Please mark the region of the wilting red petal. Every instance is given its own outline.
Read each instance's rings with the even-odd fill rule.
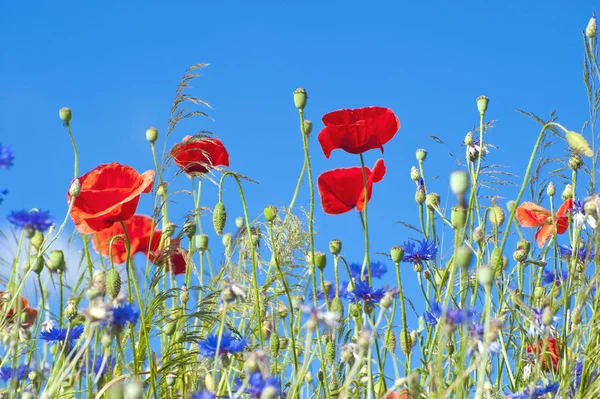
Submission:
[[[28,301],[25,297],[21,297],[21,306],[20,311],[27,316],[23,320],[18,316],[15,317],[15,309],[8,309],[5,315],[1,315],[0,319],[10,324],[15,322],[16,319],[19,322],[21,327],[26,329],[32,326],[36,318],[37,318],[38,310],[30,307]],[[0,290],[0,298],[6,293]]]
[[[183,248],[180,247],[180,240],[176,239],[171,239],[169,247],[158,249],[160,245],[160,231],[152,239],[150,244],[151,250],[147,252],[148,259],[154,264],[165,267],[165,271],[173,271],[174,275],[184,274],[186,271],[186,265],[187,251]]]
[[[383,145],[390,141],[400,128],[400,122],[391,109],[380,107],[366,107],[364,108],[339,110],[327,114],[322,118],[325,128],[319,133],[318,138],[325,156],[329,159],[331,152],[335,149],[341,149],[352,154],[360,154],[372,149],[380,149],[383,153]]]
[[[125,244],[126,236],[120,223],[116,223],[109,228],[101,231],[95,234],[92,240],[94,249],[101,255],[108,257],[110,253],[110,242],[113,237],[121,235],[123,239],[118,238],[113,241],[112,252],[113,262],[116,264],[124,264],[127,260],[127,253]],[[144,215],[134,215],[133,217],[124,222],[125,227],[130,240],[130,252],[131,256],[137,253],[146,252],[148,249],[150,237],[153,232],[154,224],[152,218]]]
[[[568,214],[573,207],[573,200],[574,199],[570,198],[563,203],[556,213],[556,217],[559,218],[564,216]]]
[[[535,237],[536,240],[538,244],[539,248],[542,248],[549,239],[549,238],[553,236],[554,228],[551,223],[543,226],[536,232]]]
[[[548,337],[546,345],[544,340],[540,340],[527,347],[527,353],[533,353],[538,355],[538,359],[541,363],[542,369],[547,372],[553,371],[556,372],[558,371],[560,356],[560,342],[556,339],[552,337]],[[549,364],[547,360],[550,360],[550,364]]]
[[[174,161],[185,173],[193,175],[204,174],[214,167],[220,165],[225,166],[229,166],[229,155],[224,145],[219,139],[203,137],[194,137],[186,136],[181,143],[177,144],[172,148],[170,153]]]
[[[322,206],[324,211],[329,214],[341,214],[349,211],[355,207],[358,211],[363,210],[364,202],[364,184],[362,167],[353,167],[351,168],[343,168],[327,171],[320,175],[318,179],[318,187],[321,197]],[[376,163],[373,169],[365,168],[365,172],[367,180],[367,187],[368,199],[370,200],[372,193],[372,184],[382,180],[385,173],[385,166],[384,161],[380,159]]]
[[[548,210],[536,204],[529,202],[523,202],[516,210],[515,215],[521,226],[526,227],[537,227],[545,223],[551,214]]]
[[[78,231],[83,234],[92,234],[111,227],[114,223],[127,220],[135,214],[141,193],[149,193],[152,189],[155,173],[151,169],[140,175],[132,168],[115,162],[101,165],[80,177],[81,191],[79,196],[75,198],[70,215]],[[67,193],[68,200],[71,201],[71,195]]]

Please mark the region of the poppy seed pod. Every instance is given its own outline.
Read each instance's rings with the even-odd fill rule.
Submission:
[[[32,256],[30,260],[30,267],[33,272],[37,274],[40,274],[43,269],[44,265],[44,260],[42,256]]]
[[[404,250],[402,247],[398,246],[394,246],[390,251],[390,255],[393,261],[393,262],[397,263],[401,262],[404,256]]]
[[[547,185],[546,192],[549,197],[553,197],[555,195],[556,191],[554,184],[551,182]]]
[[[213,226],[217,235],[222,235],[226,222],[226,216],[227,218],[226,210],[225,206],[221,200],[215,206],[213,212]]]
[[[579,170],[582,166],[583,165],[583,161],[580,155],[576,153],[573,153],[569,158],[568,164],[569,168],[575,171]]]
[[[571,149],[576,152],[585,156],[589,157],[593,157],[593,152],[590,147],[588,142],[583,135],[569,130],[566,134],[566,139]]]
[[[484,115],[487,110],[489,99],[488,97],[484,96],[480,96],[476,99],[477,105],[478,110],[480,114],[480,115]]]
[[[440,195],[436,193],[430,193],[426,195],[426,204],[428,208],[428,209],[433,210],[438,207],[439,207],[440,201]]]
[[[195,237],[195,244],[199,251],[206,251],[208,248],[208,235],[204,234],[200,234]],[[225,240],[225,234],[222,239]]]
[[[62,250],[52,250],[49,255],[49,259],[50,265],[52,269],[58,272],[62,272],[66,270],[66,266],[64,254]]]
[[[469,266],[472,260],[473,255],[473,251],[468,247],[465,245],[460,246],[457,251],[456,261],[459,266],[466,268]]]
[[[561,199],[566,202],[569,198],[573,198],[573,191],[572,186],[571,184],[567,184],[564,189],[561,195]]]
[[[335,256],[340,254],[342,249],[342,242],[338,239],[331,239],[329,243],[329,249],[331,254]]]
[[[497,227],[501,226],[505,220],[505,213],[503,209],[499,206],[494,203],[492,207],[490,207],[489,218],[490,223]]]
[[[411,167],[410,176],[411,180],[416,181],[421,177],[420,174],[419,170],[414,166]]]
[[[469,180],[468,175],[466,171],[453,171],[450,176],[450,186],[453,193],[458,196],[463,196],[467,192],[469,185]]]
[[[461,205],[457,205],[452,208],[451,213],[451,224],[456,230],[461,231],[465,227],[467,220],[467,208]]]
[[[196,224],[193,220],[188,220],[190,221],[185,222],[183,228],[183,232],[188,238],[190,240],[193,238],[196,233],[197,229]]]
[[[294,94],[294,101],[295,105],[298,110],[302,110],[305,108],[307,101],[307,94],[306,90],[302,88],[299,88],[294,91],[293,96]]]
[[[312,131],[313,124],[312,121],[308,120],[304,120],[303,127],[303,133],[307,136],[309,136]]]
[[[264,208],[264,216],[267,221],[267,222],[271,223],[276,219],[277,215],[277,209],[274,205],[270,205]]]
[[[526,240],[519,240],[517,244],[517,248],[521,248],[528,254],[530,250],[531,246],[531,244]]]
[[[112,268],[108,272],[106,276],[106,288],[108,295],[114,299],[116,299],[120,293],[122,282],[121,277],[119,273],[116,269]]]
[[[416,159],[420,162],[424,161],[426,159],[427,155],[427,151],[424,149],[419,149],[417,150],[416,151]]]
[[[68,125],[70,122],[72,118],[72,111],[71,109],[67,107],[64,107],[59,110],[59,116],[62,121],[66,124]]]
[[[158,137],[158,131],[156,128],[152,127],[146,130],[146,133],[145,131],[147,141],[153,144],[157,141]]]
[[[69,194],[73,197],[75,198],[79,196],[81,192],[81,184],[79,179],[74,179],[69,189]]]
[[[322,252],[316,252],[314,253],[315,261],[315,266],[322,270],[325,268],[326,264],[326,254]]]
[[[420,205],[421,205],[425,202],[426,198],[426,194],[424,188],[422,187],[418,187],[415,194],[415,201]]]
[[[585,31],[586,35],[589,39],[593,39],[596,37],[597,33],[597,23],[596,18],[594,15],[589,21],[588,23]]]

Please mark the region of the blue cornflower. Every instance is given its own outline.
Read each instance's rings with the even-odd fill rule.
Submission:
[[[0,143],[0,169],[8,169],[13,166],[13,162],[15,158],[14,155],[14,151],[11,147],[3,146]]]
[[[361,277],[362,264],[358,263],[353,263],[349,265],[351,276],[358,280],[363,280],[363,276],[366,279],[368,276],[368,270],[366,267]],[[381,278],[387,271],[387,267],[381,262],[371,262],[370,267],[371,265],[371,278]]]
[[[592,260],[595,256],[595,252],[591,247],[588,255],[587,248],[584,246],[577,251],[577,256],[580,261],[587,261]],[[572,246],[559,245],[559,250],[562,257],[567,259],[571,257],[573,253],[573,249]]]
[[[557,274],[551,271],[544,268],[543,273],[543,277],[542,282],[546,284],[554,284],[558,286],[559,286],[565,281],[568,279],[568,271],[564,269],[563,269]]]
[[[65,328],[57,328],[53,327],[49,329],[40,332],[40,338],[43,340],[53,342],[62,342],[66,340],[70,342],[77,340],[81,336],[84,331],[84,325],[78,325],[69,329]]]
[[[431,307],[430,316],[440,319],[444,315],[447,323],[452,324],[459,324],[468,322],[476,316],[477,312],[472,308],[462,309],[449,307],[444,309],[436,302],[432,302]]]
[[[249,378],[248,382],[247,387],[245,391],[251,398],[256,399],[260,398],[263,391],[266,387],[271,387],[275,389],[276,393],[275,397],[281,397],[281,382],[279,378],[269,376],[269,377],[264,378],[260,372],[254,372]],[[237,385],[237,389],[242,388],[242,382],[238,380]]]
[[[351,302],[355,303],[359,301],[372,304],[378,303],[385,295],[386,291],[382,289],[375,289],[366,282],[356,282],[354,288],[354,290],[350,292],[346,292],[346,296]]]
[[[110,355],[105,361],[105,356],[101,355],[96,355],[95,357],[88,359],[84,357],[81,365],[82,375],[87,375],[87,365],[93,373],[93,376],[104,375],[110,367],[115,367],[115,360]]]
[[[425,321],[428,325],[433,326],[437,325],[438,323],[438,318],[431,312],[425,312],[423,315]]]
[[[243,351],[247,341],[243,338],[239,340],[235,339],[230,335],[226,333],[221,338],[219,348],[219,354],[221,355],[238,353]],[[212,357],[216,355],[217,351],[217,346],[219,342],[219,337],[216,335],[210,335],[204,340],[198,342],[200,354],[205,357]]]
[[[14,377],[18,380],[22,380],[28,375],[28,371],[26,365],[22,365],[15,369],[8,366],[4,366],[0,368],[0,379],[6,382],[12,380]]]
[[[558,383],[553,383],[544,387],[540,386],[535,387],[532,391],[528,386],[522,393],[510,393],[506,394],[507,397],[515,399],[538,399],[549,393],[555,393],[558,391],[559,385]]]
[[[207,390],[204,390],[200,391],[191,395],[190,399],[215,399],[216,397],[213,393]],[[223,397],[223,399],[228,399],[228,397]]]
[[[419,242],[419,246],[417,247],[415,242],[411,241],[404,243],[403,247],[404,251],[404,256],[402,261],[408,263],[421,264],[425,261],[432,260],[436,258],[437,248],[434,242],[424,239]]]
[[[19,229],[28,228],[32,228],[39,231],[44,232],[49,229],[53,222],[53,220],[48,211],[35,210],[29,211],[23,210],[19,211],[12,211],[7,218],[9,222]]]
[[[472,344],[467,351],[467,354],[470,355],[477,351],[481,354],[485,349],[483,340],[485,331],[485,327],[481,324],[474,322],[470,325],[469,331],[472,342]],[[487,348],[488,353],[495,354],[499,352],[502,346],[495,340],[490,342]]]
[[[135,325],[140,315],[140,311],[138,307],[131,303],[128,303],[112,308],[112,316],[110,320],[110,324],[118,328],[124,328],[126,324],[130,324]]]
[[[585,230],[585,221],[593,229],[597,228],[597,223],[593,216],[590,215],[586,215],[585,208],[585,203],[579,200],[575,200],[571,209],[572,219],[576,226],[582,226]]]

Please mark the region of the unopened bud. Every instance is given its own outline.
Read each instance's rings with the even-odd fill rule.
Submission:
[[[433,210],[438,207],[439,207],[440,201],[440,195],[436,193],[430,193],[426,195],[426,203],[427,207],[431,210]]]
[[[78,315],[78,310],[75,301],[71,300],[65,309],[65,316],[68,321],[73,321]]]
[[[571,184],[567,184],[564,189],[561,195],[562,200],[565,201],[569,199],[569,198],[573,198],[573,189]]]
[[[466,226],[468,209],[461,205],[456,205],[458,206],[453,207],[451,211],[451,223],[453,228],[460,231]]]
[[[426,195],[425,191],[423,187],[418,187],[415,194],[415,201],[420,205],[424,203],[426,199]]]
[[[414,166],[411,167],[410,176],[411,180],[416,181],[421,177],[420,174],[419,170]]]
[[[213,226],[217,235],[221,235],[223,232],[226,223],[226,219],[227,215],[225,205],[220,200],[215,206],[213,212]]]
[[[457,249],[456,261],[459,266],[466,268],[468,268],[472,260],[473,255],[473,251],[467,246],[463,245]]]
[[[549,326],[553,323],[554,319],[554,315],[551,308],[547,307],[545,308],[544,309],[542,315],[542,322],[545,326]]]
[[[481,243],[484,239],[484,232],[482,228],[478,226],[478,227],[475,228],[473,234],[473,240],[478,243]]]
[[[505,213],[503,209],[499,206],[495,204],[493,206],[489,208],[489,220],[494,226],[499,227],[502,225],[505,220]]]
[[[565,136],[568,143],[571,149],[577,153],[581,154],[588,157],[593,157],[593,152],[584,136],[576,132],[568,131]]]
[[[267,222],[271,223],[272,222],[276,219],[277,215],[277,209],[275,206],[271,205],[270,205],[265,208],[264,209],[264,216],[267,221]]]
[[[464,144],[468,147],[470,147],[473,143],[473,137],[471,132],[468,132],[465,136],[464,140]]]
[[[555,195],[556,191],[554,184],[551,182],[547,185],[546,192],[549,197],[553,197]]]
[[[596,18],[594,15],[589,21],[585,31],[586,35],[589,39],[593,39],[596,37],[597,33],[597,27]]]

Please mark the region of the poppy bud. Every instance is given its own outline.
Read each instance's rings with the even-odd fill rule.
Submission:
[[[421,177],[420,174],[419,170],[414,166],[411,167],[410,176],[411,180],[416,181]]]
[[[322,270],[325,268],[326,264],[326,257],[325,253],[321,252],[315,252],[314,255],[315,262],[315,266]]]
[[[40,274],[43,269],[44,265],[44,260],[42,256],[32,256],[29,263],[32,271],[37,274]]]
[[[418,149],[416,152],[416,159],[420,162],[424,161],[426,159],[427,155],[427,151],[424,149]]]
[[[597,27],[596,18],[594,15],[589,21],[585,31],[586,35],[589,39],[593,39],[596,37],[597,33]]]
[[[340,254],[342,249],[342,242],[338,239],[334,239],[329,242],[329,249],[331,254],[336,255]]]
[[[462,245],[462,246],[458,248],[457,253],[456,261],[459,266],[466,268],[469,266],[472,260],[473,252],[470,248],[464,245]]]
[[[503,209],[499,206],[494,203],[492,207],[490,208],[489,217],[489,221],[496,227],[500,227],[503,223],[505,219],[505,213]]]
[[[35,251],[38,252],[41,248],[43,244],[44,240],[44,235],[41,231],[37,230],[36,230],[33,236],[30,240],[32,246]]]
[[[478,243],[481,243],[485,237],[484,238],[485,235],[483,229],[479,226],[475,228],[473,234],[473,240]]]
[[[500,275],[502,274],[504,270],[506,265],[505,264],[504,258],[502,255],[500,248],[494,248],[492,251],[490,262],[490,266],[494,268],[495,275]]]
[[[81,192],[81,186],[80,181],[77,177],[72,183],[69,189],[69,194],[73,197],[75,198],[79,196]]]
[[[395,334],[391,333],[386,336],[386,340],[385,344],[388,351],[393,353],[395,350],[397,342],[396,343],[396,338]]]
[[[574,171],[576,171],[580,169],[583,164],[583,161],[581,157],[577,153],[573,153],[569,158],[568,164],[570,169]]]
[[[267,221],[267,222],[271,223],[276,219],[277,215],[277,209],[274,205],[270,205],[265,208],[264,209],[264,216]]]
[[[547,186],[546,190],[547,194],[549,197],[553,197],[555,195],[556,191],[554,184],[551,181]]]
[[[112,299],[116,299],[120,293],[122,282],[121,277],[119,273],[116,269],[112,268],[108,272],[106,276],[106,289],[108,294]]]
[[[413,266],[413,270],[417,273],[419,273],[423,271],[423,267],[422,263],[414,263]]]
[[[312,131],[312,125],[313,127],[312,121],[308,120],[304,120],[303,126],[304,128],[304,134],[307,136],[309,136]]]
[[[488,106],[489,98],[485,96],[479,96],[476,101],[477,101],[477,107],[480,114],[481,115],[483,116],[484,115],[486,111]]]
[[[428,208],[432,210],[438,207],[439,207],[440,199],[440,195],[436,193],[430,193],[426,195],[426,204]]]
[[[543,297],[545,293],[545,287],[541,286],[536,286],[533,292],[533,294],[534,298],[539,299]]]
[[[188,238],[190,240],[193,238],[196,233],[197,229],[196,224],[194,221],[190,220],[186,222],[185,221],[183,228],[183,232]]]
[[[219,201],[215,206],[213,212],[213,224],[215,231],[217,235],[221,235],[225,226],[226,220],[226,210],[223,202]]]
[[[195,237],[195,244],[199,251],[206,251],[208,248],[208,235],[204,234],[200,234]],[[223,236],[223,240],[225,240],[225,236]],[[228,236],[231,237],[231,235]]]
[[[459,231],[465,227],[467,220],[467,210],[463,205],[458,205],[453,207],[451,211],[451,223],[454,228]]]
[[[584,137],[584,136],[578,133],[569,130],[566,134],[566,139],[568,143],[572,150],[580,154],[584,155],[588,157],[593,157],[593,152],[590,147],[588,141]]]
[[[390,255],[392,259],[395,263],[401,262],[404,256],[404,250],[402,247],[398,246],[394,246],[390,251]]]
[[[468,189],[469,183],[468,175],[466,171],[455,171],[451,173],[450,180],[450,186],[453,193],[458,196],[462,196],[466,193]]]
[[[153,144],[157,141],[158,137],[158,131],[156,128],[152,127],[146,130],[146,137],[147,141]]]
[[[561,195],[562,200],[565,201],[569,199],[569,198],[573,198],[573,191],[572,186],[571,184],[567,184],[564,189]]]
[[[66,308],[65,309],[65,316],[68,321],[73,321],[78,315],[78,310],[75,301],[71,300],[70,300]]]
[[[470,147],[473,143],[473,139],[472,132],[468,132],[465,136],[464,143],[467,147]]]
[[[330,341],[326,344],[325,353],[325,358],[328,362],[329,364],[333,364],[335,360],[335,358],[336,352],[334,342]]]
[[[407,329],[402,329],[400,332],[400,347],[402,351],[405,355],[407,355],[411,353],[413,347],[411,337]]]
[[[299,88],[294,91],[294,101],[295,105],[298,110],[302,110],[305,108],[307,101],[307,94],[306,90],[302,88]]]
[[[426,195],[425,191],[423,187],[418,187],[415,194],[415,201],[420,205],[424,203],[426,199]]]
[[[513,253],[513,259],[518,262],[524,262],[527,258],[527,253],[524,249],[519,247]]]
[[[49,255],[49,259],[50,265],[52,269],[58,272],[62,272],[66,270],[66,265],[63,251],[61,250],[52,250]]]
[[[335,313],[337,317],[336,317],[338,321],[341,321],[344,317],[344,307],[341,299],[337,296],[333,298],[331,305],[331,311]]]
[[[59,116],[62,121],[66,124],[68,125],[70,122],[72,118],[72,113],[71,109],[67,107],[64,107],[59,110]]]
[[[279,356],[279,352],[281,348],[281,342],[279,337],[277,333],[275,332],[271,335],[269,344],[270,348],[271,356],[275,357],[275,358]]]

